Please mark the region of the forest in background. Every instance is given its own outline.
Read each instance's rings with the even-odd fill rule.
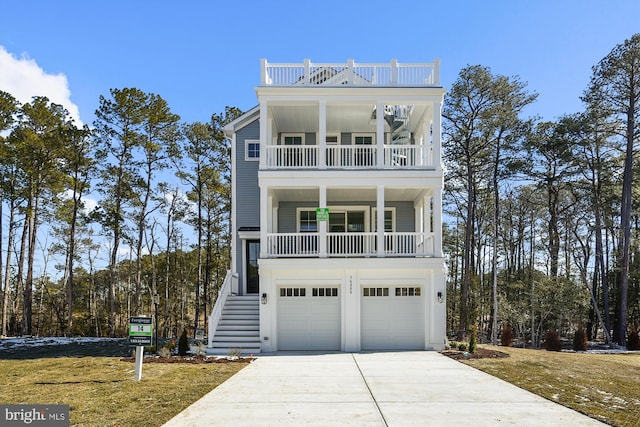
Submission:
[[[40,96],[22,105],[10,94],[0,91],[0,162],[1,186],[0,239],[1,335],[50,335],[125,336],[131,315],[158,315],[158,329],[163,337],[178,337],[182,330],[203,329],[229,265],[231,184],[230,179],[230,145],[221,128],[242,113],[230,106],[206,123],[183,123],[161,96],[126,87],[100,97],[93,126],[77,127],[63,108]],[[445,167],[445,223],[443,241],[449,272],[447,287],[447,335],[462,340],[476,327],[482,340],[496,343],[502,330],[509,327],[519,342],[536,347],[549,328],[567,337],[581,328],[591,338],[625,345],[626,334],[640,324],[640,267],[638,186],[632,176],[638,165],[634,155],[640,132],[640,35],[636,34],[616,47],[593,68],[593,76],[582,97],[584,110],[548,122],[523,114],[534,109],[537,94],[518,78],[493,74],[489,67],[478,65],[465,67],[445,96],[443,108],[443,155]]]

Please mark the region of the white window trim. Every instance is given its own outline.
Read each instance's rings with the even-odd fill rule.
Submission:
[[[280,145],[285,145],[285,137],[301,137],[302,143],[302,145],[306,145],[305,137],[305,133],[282,133],[280,139]]]
[[[376,207],[372,207],[371,224],[371,228],[372,232],[376,232],[377,230],[377,209]],[[395,233],[396,231],[396,208],[394,207],[386,207],[384,208],[385,212],[390,211],[392,212],[392,230],[391,232]]]
[[[297,208],[296,209],[296,231],[297,233],[301,233],[300,228],[300,215],[302,211],[316,211],[316,208],[306,207],[299,207]],[[317,219],[316,220],[316,225],[319,232],[319,227]]]
[[[364,232],[370,232],[370,206],[362,205],[364,206],[326,206],[330,209],[330,213],[346,212],[351,211],[357,211],[362,212],[363,210],[365,214],[364,223],[365,228]],[[300,234],[300,211],[315,211],[317,207],[297,207],[296,210],[296,232]]]
[[[354,145],[355,145],[355,141],[356,137],[359,137],[368,136],[372,137],[372,144],[370,145],[376,145],[376,134],[374,133],[352,133],[351,136],[351,144]]]
[[[262,151],[262,147],[260,145],[260,140],[258,139],[248,139],[244,141],[245,153],[245,161],[259,161],[261,157],[249,157],[249,144],[257,144],[259,148],[259,151]]]

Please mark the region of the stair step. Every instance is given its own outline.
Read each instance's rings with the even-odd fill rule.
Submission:
[[[259,316],[259,312],[257,309],[253,310],[243,309],[235,309],[231,310],[226,308],[222,310],[222,317],[224,317],[227,315],[242,315]]]
[[[245,317],[237,319],[232,319],[226,318],[219,321],[218,325],[233,326],[249,325],[254,326],[259,326],[259,318],[252,319],[248,319]]]
[[[230,333],[235,332],[257,332],[261,329],[259,325],[231,325],[233,326],[226,325],[218,326],[215,334],[217,335],[222,332]]]
[[[259,337],[259,331],[257,328],[252,330],[242,329],[244,330],[236,329],[223,329],[219,328],[215,333],[215,337],[241,336],[244,337],[248,336],[255,337]]]
[[[251,343],[255,343],[260,344],[260,338],[258,334],[254,334],[249,336],[238,336],[234,335],[228,336],[214,336],[212,342],[214,346],[218,343],[230,342]]]

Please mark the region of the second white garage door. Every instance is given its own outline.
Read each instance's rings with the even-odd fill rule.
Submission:
[[[413,349],[422,351],[425,347],[425,310],[424,295],[422,287],[402,287],[388,286],[386,287],[366,287],[361,289],[361,346],[363,350],[408,350]]]
[[[278,350],[341,350],[341,307],[339,291],[339,287],[310,287],[283,287],[279,289],[277,308],[277,316]]]

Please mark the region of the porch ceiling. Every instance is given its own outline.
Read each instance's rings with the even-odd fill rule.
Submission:
[[[375,120],[371,120],[374,104],[329,104],[327,108],[327,133],[353,132],[355,128],[360,132],[376,132]],[[319,132],[319,127],[318,121],[319,113],[318,105],[297,105],[274,105],[270,107],[276,131],[281,132]],[[430,108],[428,105],[415,105],[409,123],[409,127],[413,132]],[[388,127],[385,122],[385,130],[388,131]]]
[[[362,202],[376,201],[376,188],[327,188],[327,203]],[[319,202],[319,192],[317,188],[298,188],[294,189],[288,188],[286,189],[270,188],[271,193],[278,201],[283,202],[301,201],[302,202]],[[419,198],[424,192],[424,188],[385,188],[385,201],[413,201]]]

